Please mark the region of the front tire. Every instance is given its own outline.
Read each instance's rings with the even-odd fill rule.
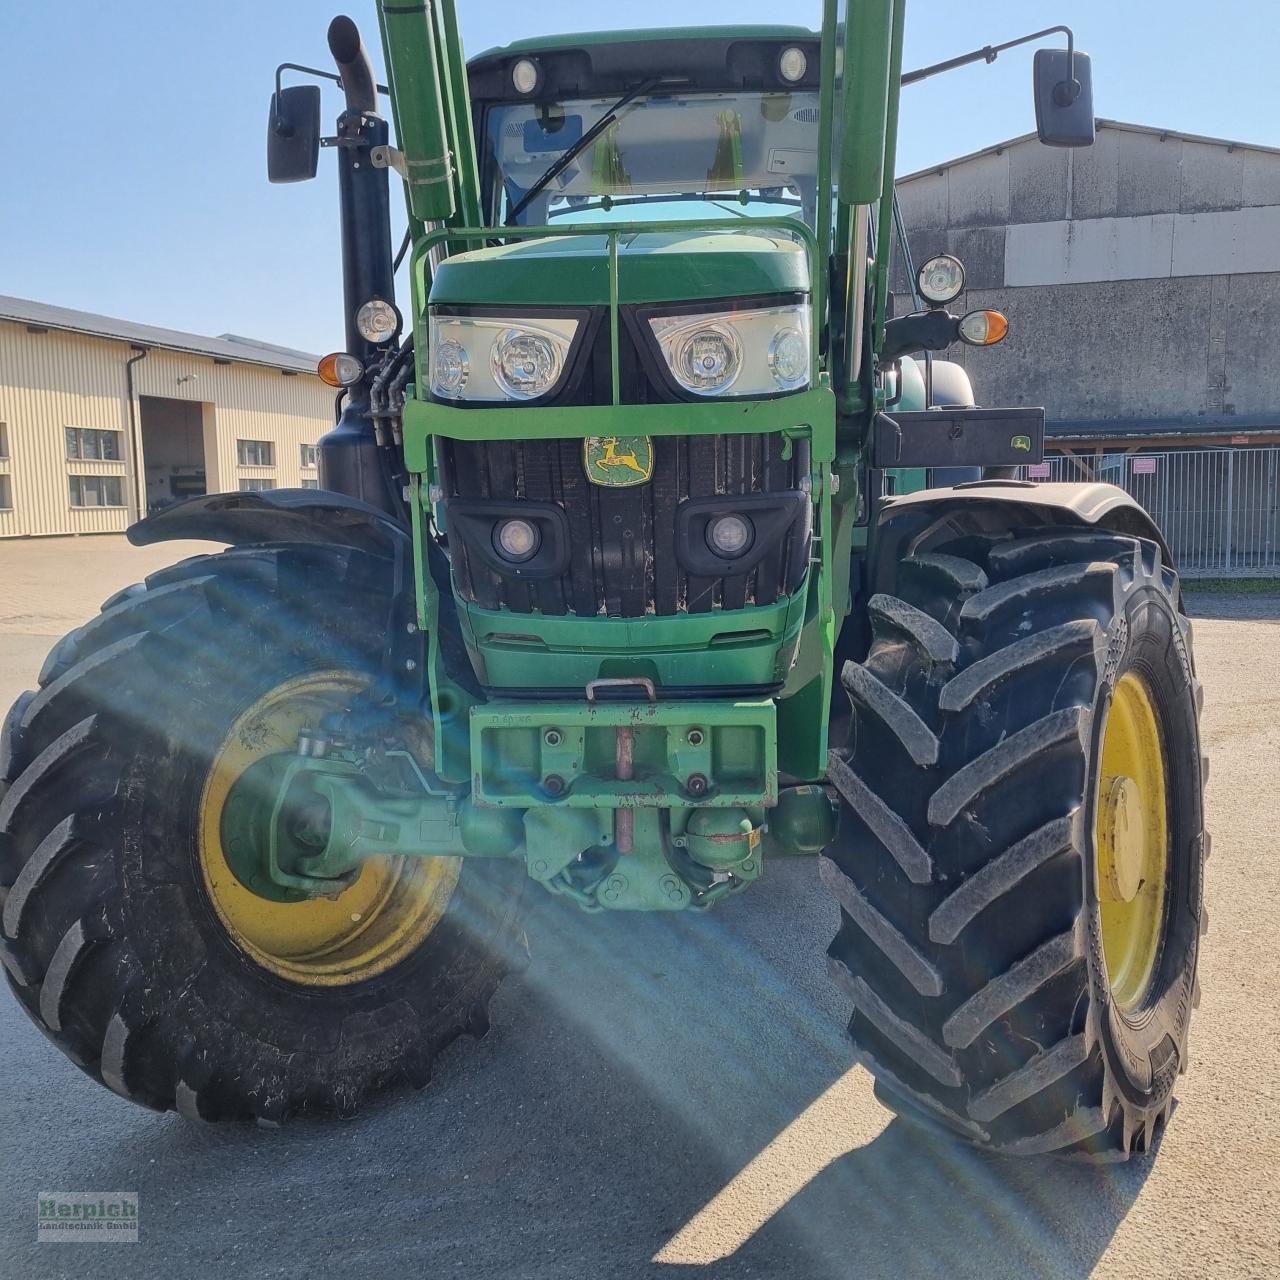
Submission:
[[[187,561],[110,600],[98,618],[54,646],[34,695],[24,695],[7,720],[0,763],[8,787],[0,803],[0,957],[21,1004],[45,1033],[86,1072],[129,1100],[203,1119],[249,1119],[273,1124],[302,1111],[352,1112],[362,1099],[401,1083],[425,1084],[439,1052],[462,1032],[484,1034],[490,995],[524,946],[515,912],[524,877],[446,859],[384,859],[367,862],[357,882],[334,898],[284,904],[257,897],[232,877],[219,842],[221,803],[238,775],[266,754],[291,750],[302,722],[347,709],[379,672],[391,611],[391,567],[387,561],[337,546],[246,548]]]
[[[1206,851],[1198,722],[1200,694],[1190,658],[1190,625],[1179,610],[1177,581],[1152,542],[1076,528],[957,539],[916,551],[899,566],[896,589],[869,601],[874,637],[866,658],[842,672],[855,711],[848,750],[831,754],[831,778],[843,801],[839,836],[822,863],[822,878],[841,905],[841,928],[829,951],[831,972],[854,1001],[851,1037],[883,1100],[909,1116],[932,1120],[982,1146],[1011,1154],[1063,1153],[1118,1159],[1147,1148],[1169,1115],[1175,1078],[1185,1067],[1203,910],[1202,866]]]

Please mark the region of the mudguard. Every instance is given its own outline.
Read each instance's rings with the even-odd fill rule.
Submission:
[[[868,595],[891,589],[898,563],[926,540],[935,541],[938,534],[950,531],[953,535],[998,533],[1011,527],[1072,524],[1145,538],[1158,543],[1165,565],[1175,568],[1168,544],[1153,518],[1128,494],[1117,486],[1101,483],[1041,483],[1013,480],[982,480],[945,488],[929,489],[885,500],[871,537],[868,554]]]
[[[126,535],[135,547],[177,540],[205,540],[237,546],[264,543],[326,543],[346,546],[405,562],[411,555],[410,531],[383,511],[359,499],[331,491],[304,489],[280,489],[260,492],[235,492],[205,495],[179,502],[130,526]]]

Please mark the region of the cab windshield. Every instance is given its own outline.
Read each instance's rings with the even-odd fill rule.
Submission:
[[[600,222],[725,218],[734,215],[803,218],[812,228],[815,214],[819,103],[816,91],[695,93],[659,91],[637,98],[517,216],[517,225],[539,225],[555,221]],[[546,171],[616,105],[616,96],[551,102],[503,104],[488,109],[483,130],[483,151],[494,220],[501,223]]]

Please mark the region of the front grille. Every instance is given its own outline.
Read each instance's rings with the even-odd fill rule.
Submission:
[[[678,562],[675,549],[677,507],[686,499],[720,495],[774,493],[805,487],[810,469],[808,445],[777,434],[655,438],[653,480],[634,488],[614,489],[591,485],[584,470],[581,439],[471,442],[437,440],[445,488],[449,498],[555,502],[565,510],[571,530],[572,556],[562,577],[528,582],[497,573],[456,538],[450,547],[455,583],[460,596],[484,608],[561,615],[628,617],[696,613],[774,603],[799,589],[808,559],[808,526],[799,522],[747,575],[710,578],[692,576]]]

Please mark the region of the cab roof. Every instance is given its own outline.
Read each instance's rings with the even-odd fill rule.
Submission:
[[[783,25],[728,25],[714,26],[641,29],[539,37],[491,50],[470,60],[468,70],[472,101],[479,105],[525,100],[550,101],[590,94],[605,96],[626,91],[657,74],[667,86],[683,84],[696,91],[788,91],[818,87],[821,36],[803,27]],[[778,66],[779,51],[792,44],[806,53],[807,67],[799,82],[783,81]],[[526,96],[514,91],[511,75],[517,63],[527,58],[538,66],[536,88]]]
[[[803,26],[758,24],[632,29],[533,37],[489,49],[475,56],[471,61],[480,62],[495,58],[568,49],[677,40],[812,40],[820,38],[819,34]]]

